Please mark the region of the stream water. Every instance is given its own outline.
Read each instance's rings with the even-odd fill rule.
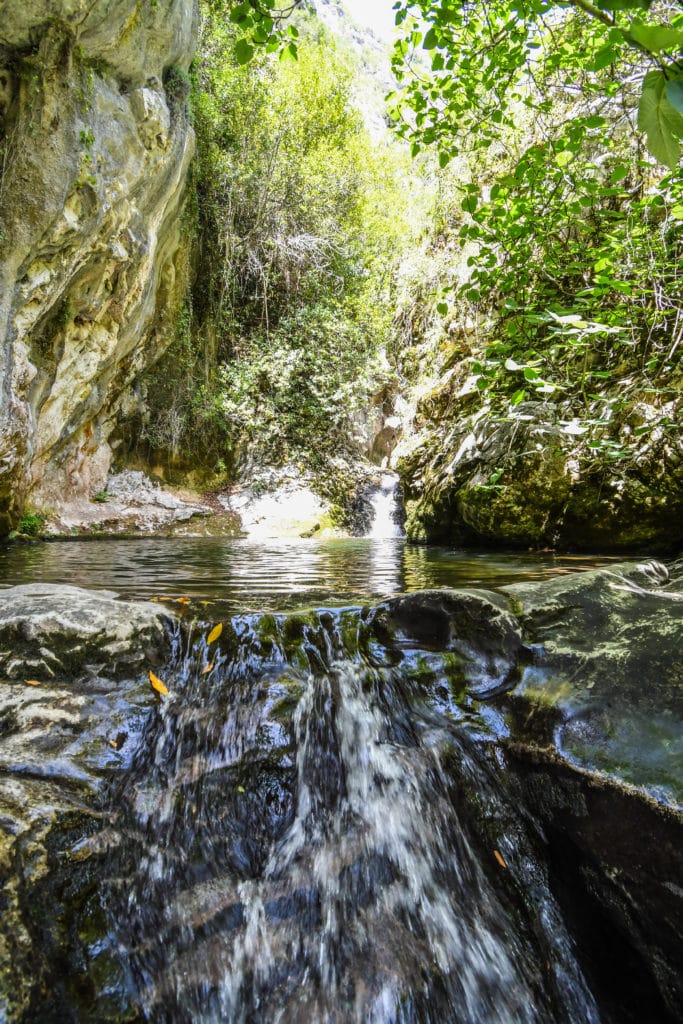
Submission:
[[[359,643],[364,613],[349,606],[408,590],[450,586],[487,587],[585,569],[611,560],[522,555],[480,555],[369,538],[357,541],[254,544],[231,540],[76,541],[0,548],[0,587],[31,581],[106,588],[133,598],[187,595],[206,622],[175,626],[172,657],[158,670],[171,694],[146,718],[110,797],[111,822],[119,838],[109,854],[104,899],[115,944],[123,961],[131,998],[144,1020],[160,1024],[594,1024],[601,1020],[544,865],[538,831],[500,784],[496,750],[483,719],[467,720],[446,693],[431,701],[391,660]],[[206,632],[219,617],[226,622],[221,639],[209,646]],[[282,611],[323,606],[326,610],[292,615]]]
[[[146,1020],[173,1024],[578,1024],[600,1020],[528,829],[495,780],[495,768],[463,727],[416,698],[399,672],[370,666],[357,651],[358,613],[348,610],[313,617],[293,628],[292,619],[242,615],[232,620],[237,642],[230,655],[209,653],[204,637],[179,649],[163,676],[173,695],[147,725],[131,770],[116,794],[124,840],[112,871],[111,918]],[[474,795],[477,812],[463,808]]]
[[[68,584],[81,587],[109,589],[129,598],[147,598],[171,595],[222,601],[235,610],[281,610],[299,607],[332,606],[363,602],[396,593],[440,587],[495,587],[527,579],[539,579],[607,564],[619,559],[543,554],[478,554],[444,547],[408,545],[402,538],[337,540],[254,541],[206,537],[194,538],[115,540],[81,540],[0,546],[0,588],[29,582]]]

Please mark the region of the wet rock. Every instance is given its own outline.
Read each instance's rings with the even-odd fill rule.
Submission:
[[[0,942],[0,1014],[8,1020],[177,1021],[214,1013],[236,1019],[237,1005],[264,1023],[277,1003],[292,1019],[326,1019],[325,972],[305,974],[307,964],[343,965],[344,999],[404,998],[410,1023],[425,1019],[437,1006],[440,1020],[601,1021],[606,1024],[674,1023],[681,998],[677,958],[682,936],[680,814],[674,767],[681,722],[680,636],[683,629],[683,565],[621,565],[489,591],[430,591],[399,596],[368,609],[234,616],[209,643],[210,628],[186,622],[166,633],[160,609],[74,588],[26,587],[0,593],[0,649],[27,670],[0,683],[0,871],[3,926]],[[155,703],[144,669],[155,655],[171,695]],[[55,674],[37,687],[25,685],[36,657]],[[435,959],[435,947],[455,958],[462,973]],[[263,954],[254,988],[251,956]],[[94,659],[100,643],[109,648],[109,659]]]
[[[45,584],[29,584],[0,591],[0,677],[16,680],[29,678],[44,682],[51,680],[71,680],[84,674],[94,676],[100,671],[112,679],[129,673],[148,663],[156,665],[167,642],[163,624],[166,613],[152,604],[117,601],[115,594],[107,591],[86,591],[74,587]]]
[[[512,600],[533,657],[508,701],[510,723],[514,736],[542,747],[553,745],[559,753],[581,767],[603,772],[624,783],[642,787],[659,799],[683,804],[683,787],[680,775],[681,739],[683,732],[683,666],[679,657],[683,635],[683,589],[680,563],[668,570],[660,563],[642,563],[565,576],[536,585],[516,584],[501,589]]]
[[[114,594],[60,586],[26,585],[0,592],[0,903],[4,911],[0,941],[0,1018],[9,1022],[32,1020],[48,1022],[87,1020],[106,1022],[132,1021],[137,1017],[101,899],[101,883],[109,850],[121,840],[107,795],[114,777],[130,767],[148,716],[155,710],[145,668],[169,648],[160,610],[154,606],[117,601]]]
[[[492,702],[501,714],[497,727],[509,770],[508,784],[541,827],[556,888],[583,951],[586,965],[613,1019],[634,1024],[646,1019],[678,1022],[683,993],[677,962],[683,939],[683,894],[680,890],[683,789],[680,771],[683,729],[683,672],[680,655],[683,632],[683,566],[645,563],[570,575],[538,584],[515,584],[501,589],[511,600],[533,655],[515,688]]]
[[[514,685],[517,680],[517,667],[523,648],[520,628],[504,601],[493,592],[460,590],[455,592],[429,591],[412,593],[385,602],[371,610],[366,620],[366,639],[372,660],[378,663],[394,664],[406,670],[409,652],[422,654],[422,665],[430,653],[436,653],[436,663],[453,682],[458,681],[472,696],[483,697],[490,696]],[[445,661],[439,659],[444,655],[454,655]]]

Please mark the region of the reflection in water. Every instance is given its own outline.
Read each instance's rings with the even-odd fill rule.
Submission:
[[[249,540],[221,538],[158,539],[70,541],[0,547],[0,588],[33,581],[110,589],[128,597],[145,598],[164,595],[182,595],[226,601],[237,610],[273,610],[320,604],[335,605],[361,602],[411,590],[448,587],[495,587],[527,579],[540,579],[560,573],[605,565],[618,559],[527,554],[473,553],[455,549],[409,545],[401,538],[320,541],[310,540],[254,542]]]

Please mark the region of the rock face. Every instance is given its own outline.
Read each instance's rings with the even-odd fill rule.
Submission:
[[[451,393],[452,382],[447,381],[423,401],[417,417],[421,427],[418,443],[397,461],[408,508],[407,534],[411,540],[527,547],[551,547],[565,550],[677,552],[683,542],[683,445],[674,424],[681,413],[680,398],[665,404],[664,408],[632,398],[597,448],[590,448],[588,430],[579,420],[586,412],[551,403],[525,402],[511,410],[486,408],[471,394]]]
[[[144,668],[157,662],[170,646],[161,609],[153,605],[117,601],[112,593],[46,585],[24,585],[0,594],[0,880],[0,898],[3,907],[0,941],[0,1020],[88,1020],[88,1008],[77,1018],[75,1007],[96,1007],[94,1020],[128,1021],[124,982],[112,942],[107,941],[101,901],[97,893],[102,862],[113,836],[104,802],[109,784],[129,764],[142,727],[154,702]],[[35,1006],[43,985],[55,993],[51,1008]],[[60,978],[65,960],[82,965]]]
[[[683,564],[647,563],[579,573],[487,591],[427,591],[390,598],[373,608],[232,617],[217,634],[208,624],[172,626],[157,607],[116,601],[107,593],[31,585],[0,592],[0,862],[4,881],[0,963],[0,1016],[10,1022],[180,1020],[245,1019],[268,1021],[285,1004],[287,1020],[332,1019],[319,1012],[325,984],[308,967],[324,952],[328,969],[339,967],[348,998],[398,978],[410,994],[413,1024],[435,1011],[446,1024],[484,1020],[616,1024],[676,1024],[683,999],[678,961],[682,939],[680,746],[682,718]],[[492,941],[500,934],[481,1009],[463,1014],[454,978],[470,985],[477,964],[467,959],[477,937]],[[442,921],[452,904],[468,928],[455,975],[444,965],[456,947],[430,945],[429,921]],[[155,704],[144,670],[161,662],[170,697]],[[405,922],[403,877],[418,885],[420,898]],[[518,1014],[513,979],[531,999],[528,1017]],[[438,941],[453,941],[450,925]]]
[[[159,0],[155,2],[65,0],[57,6],[45,0],[21,3],[0,2],[0,248],[0,535],[9,532],[27,499],[42,506],[93,493],[104,487],[112,456],[108,440],[120,413],[135,402],[130,383],[169,343],[172,313],[184,285],[186,258],[181,242],[180,214],[185,176],[193,150],[193,134],[184,110],[195,29],[194,0]]]

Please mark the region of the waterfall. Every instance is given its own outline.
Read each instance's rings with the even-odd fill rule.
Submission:
[[[116,797],[125,841],[115,854],[110,912],[144,1018],[157,1024],[529,1024],[597,1024],[598,1018],[542,866],[515,806],[503,794],[484,755],[446,716],[438,716],[418,699],[396,669],[371,666],[352,641],[361,627],[360,611],[324,612],[310,620],[272,616],[240,616],[230,624],[235,643],[230,653],[209,655],[204,639],[181,649],[162,675],[172,693],[149,722],[130,775]],[[467,793],[475,796],[483,818],[478,823],[465,811]],[[506,865],[505,871],[493,858],[494,843]]]
[[[371,496],[371,501],[373,516],[368,536],[377,539],[385,539],[403,536],[403,530],[400,523],[399,478],[395,473],[383,473],[380,483]]]

